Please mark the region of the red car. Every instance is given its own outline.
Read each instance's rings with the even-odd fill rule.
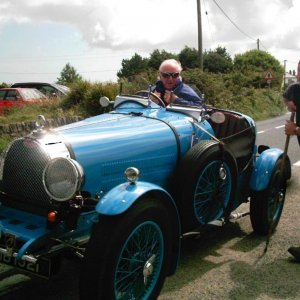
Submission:
[[[1,88],[0,91],[0,110],[1,112],[4,108],[8,108],[23,105],[28,103],[44,101],[49,99],[42,93],[39,90],[30,88]]]

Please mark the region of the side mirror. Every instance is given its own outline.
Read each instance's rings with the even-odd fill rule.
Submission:
[[[105,108],[109,106],[111,104],[113,104],[113,102],[109,100],[109,98],[105,96],[104,96],[100,98],[99,101],[101,107]]]

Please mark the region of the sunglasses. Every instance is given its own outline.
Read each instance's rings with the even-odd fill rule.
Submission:
[[[161,76],[166,79],[171,77],[174,78],[174,79],[179,77],[180,73],[178,72],[173,73],[165,72],[160,72]]]

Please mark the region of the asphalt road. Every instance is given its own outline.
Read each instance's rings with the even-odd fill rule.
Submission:
[[[286,136],[284,132],[284,125],[286,121],[290,119],[290,113],[274,118],[262,121],[256,122],[257,130],[257,140],[256,144],[258,145],[262,144],[267,145],[270,147],[275,147],[280,149],[284,149],[285,144]],[[291,136],[290,140],[288,153],[292,164],[299,162],[300,158],[300,154],[298,142],[295,136]]]

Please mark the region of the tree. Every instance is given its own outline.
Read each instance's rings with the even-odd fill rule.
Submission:
[[[57,82],[58,84],[67,85],[67,86],[71,84],[82,80],[82,79],[81,75],[78,74],[74,67],[73,67],[68,63],[67,63],[61,72],[59,78],[57,78]]]
[[[265,78],[265,74],[270,70],[273,76],[272,85],[276,85],[280,86],[281,84],[282,77],[284,73],[284,68],[277,59],[266,51],[259,50],[255,50],[250,50],[242,54],[237,54],[234,59],[234,70],[240,72],[244,74],[252,77],[252,85],[258,87],[266,84]]]
[[[161,50],[155,49],[150,55],[150,57],[148,63],[148,67],[152,69],[157,70],[159,69],[160,65],[164,60],[169,59],[178,59],[178,56],[175,54],[173,54],[164,50],[159,51]]]
[[[255,50],[249,50],[242,54],[237,54],[234,59],[234,69],[243,72],[247,72],[252,71],[256,72],[259,71],[263,71],[263,72],[268,70],[271,69],[275,72],[282,72],[283,68],[278,60],[266,51],[259,50],[253,49]]]
[[[139,55],[136,52],[133,57],[129,59],[123,59],[121,64],[122,66],[121,70],[117,72],[118,79],[119,78],[128,78],[142,72],[147,70],[148,64],[148,59],[143,58]]]
[[[200,62],[198,50],[194,48],[189,48],[188,46],[184,46],[186,47],[179,53],[179,61],[180,61],[183,68],[184,69],[188,69],[199,68],[200,66]]]
[[[232,60],[230,56],[226,51],[226,48],[220,47],[219,45],[214,51],[210,50],[210,51],[204,53],[203,58],[203,66],[204,70],[215,73],[226,73],[231,72],[233,68],[233,64]]]
[[[1,84],[0,82],[0,88],[6,88],[10,86],[6,83],[2,82]]]

